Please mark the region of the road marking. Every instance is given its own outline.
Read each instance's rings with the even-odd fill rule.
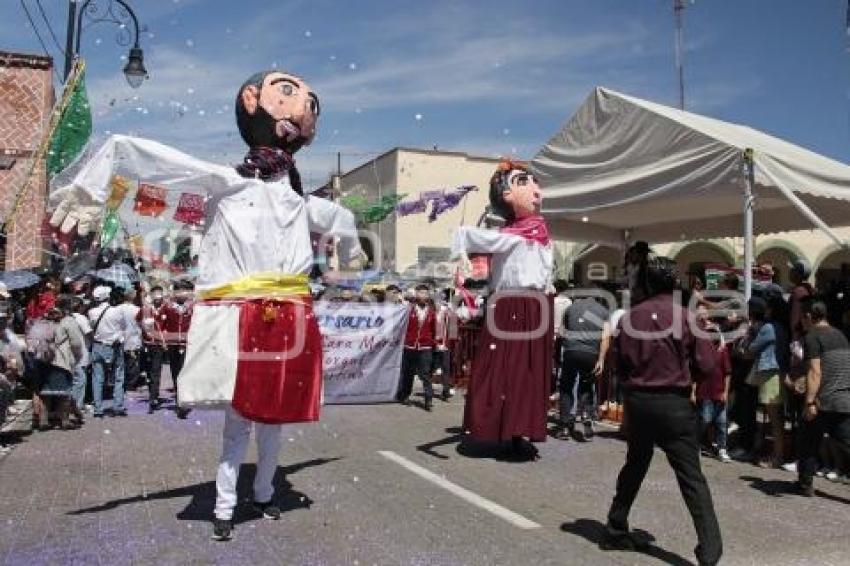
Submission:
[[[521,529],[534,529],[542,526],[504,507],[458,485],[434,473],[391,451],[377,451],[380,455],[396,463],[424,479],[440,487],[466,501],[508,522]]]

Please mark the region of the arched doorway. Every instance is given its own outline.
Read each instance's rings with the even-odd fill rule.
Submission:
[[[579,285],[585,285],[593,281],[608,280],[616,280],[622,268],[623,260],[623,251],[617,247],[600,245],[583,256],[573,263],[572,279]]]
[[[791,266],[798,259],[805,258],[805,254],[796,246],[787,240],[777,239],[771,239],[763,242],[759,242],[756,246],[756,265],[762,265],[769,264],[773,267],[774,273],[778,276],[777,283],[784,288],[789,288],[791,284],[789,276]]]
[[[834,245],[826,249],[816,261],[814,265],[813,271],[815,275],[815,283],[819,289],[825,289],[829,287],[832,282],[839,281],[850,282],[850,250]]]
[[[670,257],[676,261],[684,282],[686,282],[688,287],[692,287],[693,279],[698,277],[705,284],[705,267],[709,264],[721,264],[725,266],[732,266],[735,262],[735,256],[734,249],[728,244],[709,241],[696,241],[676,246],[670,250]]]

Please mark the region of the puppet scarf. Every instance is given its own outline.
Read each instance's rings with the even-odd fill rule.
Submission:
[[[267,182],[275,182],[288,174],[291,186],[294,191],[303,196],[303,189],[300,174],[295,165],[295,161],[292,155],[278,148],[262,147],[254,147],[249,150],[242,163],[235,166],[236,171],[243,177],[260,179]]]
[[[500,232],[518,235],[529,241],[533,241],[538,243],[543,246],[547,246],[550,242],[548,228],[543,217],[539,215],[533,215],[507,223]]]

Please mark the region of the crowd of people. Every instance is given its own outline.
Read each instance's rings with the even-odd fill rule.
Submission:
[[[4,419],[16,399],[32,399],[32,431],[76,429],[83,425],[88,414],[94,418],[127,416],[125,392],[147,387],[149,414],[161,408],[164,400],[160,395],[160,382],[164,360],[170,365],[177,395],[177,379],[183,361],[188,330],[192,315],[193,284],[187,280],[179,280],[170,285],[168,293],[158,284],[144,291],[139,284],[127,288],[91,280],[62,286],[57,277],[45,276],[36,286],[21,292],[9,293],[0,283],[0,367],[2,391],[0,414]],[[177,417],[186,418],[187,410],[176,407]]]
[[[840,281],[819,292],[809,281],[811,274],[806,262],[796,261],[790,269],[791,288],[785,290],[774,280],[758,286],[745,306],[738,292],[742,284],[737,274],[729,271],[719,282],[719,296],[701,291],[705,282],[682,294],[683,305],[690,305],[695,321],[713,343],[714,369],[691,386],[690,400],[699,416],[699,435],[703,455],[725,462],[737,460],[768,468],[780,468],[798,474],[798,487],[803,494],[813,495],[812,478],[818,476],[837,482],[850,483],[850,347],[848,343],[847,304]],[[599,417],[600,409],[609,415],[622,415],[624,430],[629,426],[628,414],[622,414],[623,393],[617,357],[612,338],[625,311],[622,307],[623,293],[608,284],[600,287],[608,293],[586,296],[560,280],[555,304],[557,389],[552,400],[560,398],[557,424],[551,433],[557,439],[587,441],[593,439],[593,424]],[[650,250],[644,243],[628,251],[626,274],[637,273]],[[630,310],[644,301],[638,278],[622,284]],[[584,424],[581,431],[576,430],[577,420]],[[609,304],[613,295],[619,304]]]
[[[813,476],[850,483],[850,461],[845,456],[850,414],[850,352],[842,293],[833,286],[821,295],[808,281],[810,274],[804,262],[796,262],[790,272],[792,287],[785,292],[776,282],[759,287],[744,309],[735,300],[713,301],[694,290],[698,321],[711,337],[717,362],[712,374],[693,387],[691,401],[698,412],[703,453],[725,462],[737,460],[798,473],[807,492]],[[0,282],[0,399],[3,417],[16,397],[33,398],[33,430],[72,429],[83,425],[88,412],[94,418],[126,416],[125,391],[147,388],[149,414],[163,407],[160,386],[164,363],[175,377],[181,372],[192,311],[193,284],[187,280],[163,286],[125,288],[93,283],[63,287],[57,278],[48,276],[26,293],[10,293]],[[615,366],[612,337],[624,313],[622,298],[628,294],[630,308],[642,300],[636,275],[650,250],[641,244],[628,251],[623,287],[633,289],[625,295],[607,283],[597,288],[610,294],[587,296],[562,279],[554,282],[555,368],[552,382],[555,423],[550,436],[560,440],[592,441],[595,423],[604,415],[621,421],[623,398]],[[421,379],[424,396],[421,408],[432,410],[436,384],[442,387],[436,397],[447,402],[454,394],[458,350],[463,348],[456,327],[479,317],[481,310],[453,300],[452,289],[436,290],[422,283],[404,290],[394,284],[360,293],[348,288],[321,289],[314,298],[333,301],[409,304],[409,311],[397,401],[410,406],[415,377]],[[739,276],[729,272],[719,283],[720,290],[739,290]],[[186,418],[189,411],[174,405],[178,418]],[[478,296],[478,308],[487,297]]]

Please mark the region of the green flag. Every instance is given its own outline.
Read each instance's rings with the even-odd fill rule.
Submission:
[[[64,169],[77,158],[87,144],[92,132],[92,114],[85,87],[85,75],[83,71],[74,85],[71,95],[50,141],[47,159],[47,167],[48,175],[52,177]]]

